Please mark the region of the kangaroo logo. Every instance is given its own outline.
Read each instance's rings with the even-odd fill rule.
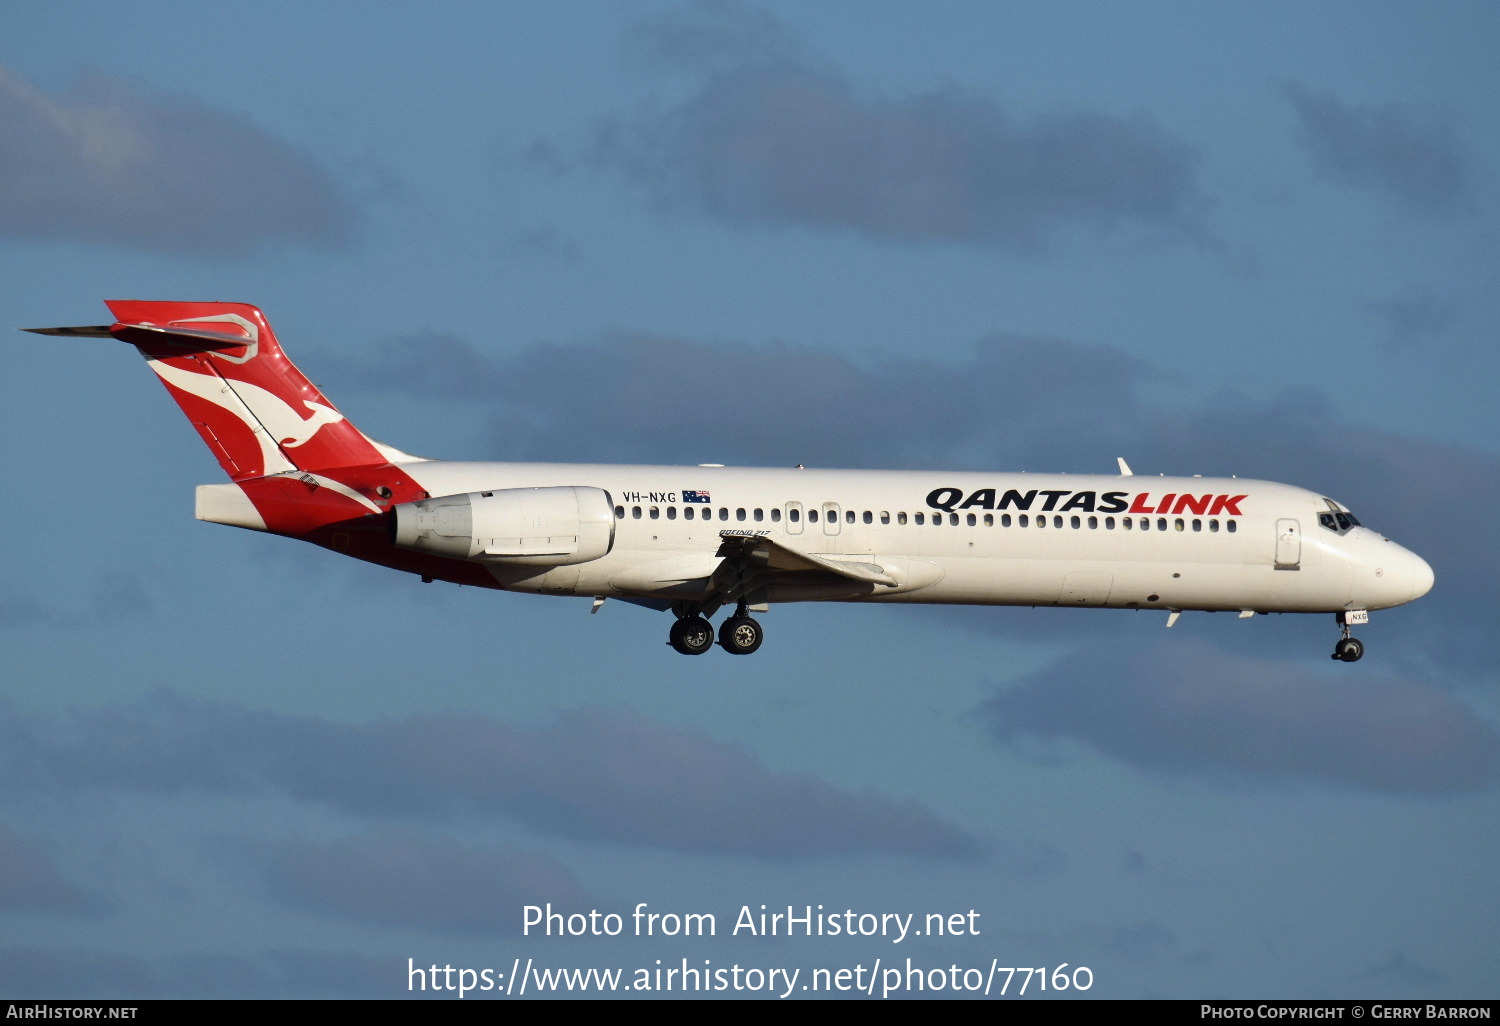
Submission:
[[[172,365],[163,360],[149,360],[150,366],[159,376],[172,385],[209,402],[231,414],[253,432],[260,450],[263,475],[295,469],[278,447],[293,448],[306,444],[325,426],[346,420],[342,414],[328,406],[308,400],[302,400],[302,405],[311,411],[312,416],[304,419],[287,400],[261,387],[242,380],[192,372]]]
[[[284,447],[299,447],[311,439],[323,426],[341,421],[345,419],[339,412],[327,406],[308,400],[303,400],[303,405],[313,412],[313,416],[302,422],[293,435],[282,438],[280,444]]]

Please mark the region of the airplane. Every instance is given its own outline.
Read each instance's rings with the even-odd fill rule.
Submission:
[[[1357,662],[1365,649],[1351,631],[1375,610],[1399,606],[1429,592],[1435,576],[1424,559],[1364,526],[1341,504],[1303,487],[1240,478],[1137,477],[1120,457],[1118,475],[761,468],[444,461],[413,456],[363,435],[286,357],[262,311],[246,303],[119,300],[106,303],[116,320],[111,325],[26,329],[46,336],[113,337],[137,347],[214,455],[232,482],[197,486],[196,515],[200,520],[286,536],[422,578],[507,591],[592,598],[595,613],[609,597],[673,614],[668,643],[682,654],[703,654],[715,644],[738,656],[760,649],[764,628],[751,614],[781,603],[812,601],[1098,607],[1163,611],[1171,627],[1183,611],[1334,613],[1340,633],[1332,658]],[[709,618],[725,607],[733,609],[716,630]]]

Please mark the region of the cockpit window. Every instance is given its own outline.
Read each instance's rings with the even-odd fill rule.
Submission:
[[[1321,526],[1342,535],[1346,533],[1355,526],[1360,526],[1360,522],[1351,514],[1344,512],[1331,512],[1320,514],[1318,519]]]

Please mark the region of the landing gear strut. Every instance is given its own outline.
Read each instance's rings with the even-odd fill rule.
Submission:
[[[1365,651],[1362,643],[1351,635],[1351,626],[1345,614],[1339,614],[1338,620],[1342,636],[1336,644],[1331,658],[1347,662],[1353,662],[1359,660]]]

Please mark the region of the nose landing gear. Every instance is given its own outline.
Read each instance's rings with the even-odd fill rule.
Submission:
[[[1353,623],[1368,623],[1368,612],[1361,610],[1338,613],[1337,618],[1341,631],[1341,638],[1336,644],[1331,658],[1347,662],[1358,661],[1364,653],[1364,645],[1350,634]]]
[[[1333,659],[1351,662],[1359,660],[1363,654],[1363,645],[1358,639],[1351,637],[1343,637],[1336,645],[1332,655]]]

